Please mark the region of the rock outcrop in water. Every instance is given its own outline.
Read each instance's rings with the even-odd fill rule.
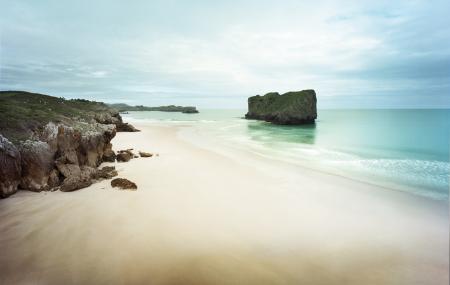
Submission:
[[[4,198],[14,193],[19,189],[38,191],[58,189],[62,191],[71,191],[90,186],[93,181],[113,176],[114,172],[107,174],[106,170],[101,171],[96,168],[104,161],[115,161],[116,156],[112,148],[111,141],[114,137],[117,129],[124,125],[118,112],[104,104],[85,100],[68,100],[34,93],[10,91],[2,91],[0,95],[0,197]]]
[[[292,124],[305,124],[314,123],[317,116],[316,102],[317,102],[315,90],[302,90],[304,91],[288,92],[282,95],[276,92],[269,93],[263,96],[257,95],[248,98],[248,112],[244,118],[251,119],[263,120],[277,124],[289,125]]]

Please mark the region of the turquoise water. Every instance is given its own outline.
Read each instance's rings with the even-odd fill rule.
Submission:
[[[190,114],[155,112],[133,112],[126,116],[136,119],[163,121],[173,123],[187,123],[231,146],[276,159],[341,175],[391,188],[410,192],[435,199],[446,200],[449,195],[449,179],[450,165],[449,160],[450,110],[404,110],[320,110],[316,124],[307,126],[279,126],[264,122],[241,119],[246,110],[203,110],[198,114]]]

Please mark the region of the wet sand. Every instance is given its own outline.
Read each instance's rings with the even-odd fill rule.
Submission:
[[[119,133],[113,141],[115,150],[128,148],[159,153],[158,157],[134,159],[127,163],[115,163],[120,176],[138,183],[138,191],[113,190],[108,181],[103,181],[88,188],[71,193],[53,192],[34,193],[23,191],[0,201],[0,284],[359,284],[449,284],[449,233],[448,202],[439,202],[354,181],[231,150],[215,151],[219,145],[192,144],[195,134],[185,139],[186,127],[140,123],[141,133]]]

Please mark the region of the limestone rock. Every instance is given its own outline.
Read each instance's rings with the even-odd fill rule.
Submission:
[[[116,158],[116,154],[112,149],[112,145],[113,144],[109,143],[105,146],[105,151],[104,149],[102,160],[105,162],[115,162]]]
[[[97,169],[92,167],[86,166],[82,166],[84,167],[79,168],[79,172],[77,171],[70,173],[70,176],[66,177],[61,185],[60,190],[64,192],[67,192],[76,190],[88,187],[88,186],[92,185],[93,181],[92,180],[95,176],[97,172]],[[77,168],[72,168],[75,169]]]
[[[128,123],[121,123],[116,125],[117,127],[117,132],[139,132],[141,131],[135,128],[135,127]]]
[[[263,120],[277,124],[283,124],[287,125],[292,124],[304,124],[313,123],[317,117],[316,98],[316,94],[314,90],[302,90],[304,91],[290,92],[281,95],[277,92],[269,93],[263,96],[258,95],[248,98],[248,113],[244,116],[248,119],[252,119]]]
[[[49,189],[48,181],[52,170],[54,169],[54,157],[56,150],[51,149],[50,145],[42,141],[35,141],[27,140],[20,145],[21,160],[22,170],[20,188],[38,192]]]
[[[141,157],[151,157],[154,155],[152,153],[139,151],[140,158]]]
[[[88,187],[88,186],[92,185],[92,180],[86,177],[78,176],[74,177],[70,177],[65,179],[59,189],[63,192],[68,192]]]
[[[113,187],[117,187],[124,190],[137,190],[137,185],[133,182],[127,179],[121,178],[116,178],[111,181],[111,186]]]
[[[111,141],[114,137],[118,129],[130,131],[137,131],[134,127],[123,122],[118,112],[102,103],[83,100],[69,100],[40,94],[17,91],[0,91],[0,105],[4,107],[0,113],[0,129],[2,133],[0,137],[0,197],[6,197],[21,189],[34,191],[53,190],[59,187],[63,191],[71,191],[89,186],[93,180],[108,179],[117,175],[117,170],[108,168],[96,169],[103,161],[114,162],[116,155],[112,149]],[[132,150],[126,150],[127,155],[133,156]]]
[[[114,166],[106,166],[101,169],[97,171],[94,177],[96,179],[100,179],[98,180],[105,179],[110,179],[118,175],[118,173]]]
[[[134,157],[134,152],[133,154],[132,149],[129,149],[125,150],[121,150],[117,152],[116,158],[118,162],[127,162]]]
[[[7,139],[1,135],[0,136],[0,198],[4,198],[16,192],[21,179],[21,158],[19,150]]]

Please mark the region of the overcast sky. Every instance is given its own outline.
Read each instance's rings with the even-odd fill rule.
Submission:
[[[25,90],[72,98],[83,98],[101,101],[151,105],[172,104],[195,105],[201,108],[246,108],[246,97],[271,91],[281,92],[313,88],[317,91],[319,108],[450,107],[450,0],[432,1],[282,1],[215,1],[211,0],[195,1],[94,1],[36,1],[0,0],[0,90]]]

